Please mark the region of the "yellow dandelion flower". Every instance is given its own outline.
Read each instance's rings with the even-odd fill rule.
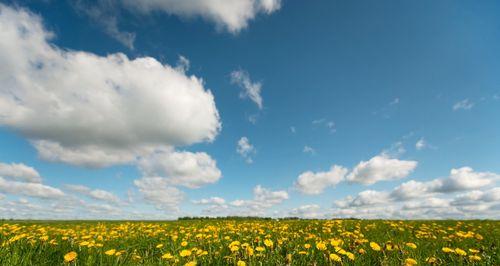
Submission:
[[[77,253],[74,251],[72,251],[64,255],[64,261],[67,262],[73,262],[77,257]]]
[[[465,251],[459,248],[456,248],[455,251],[455,253],[461,256],[466,256],[467,254]]]
[[[187,241],[183,241],[182,243],[181,241],[181,246],[184,247],[188,245],[188,242]]]
[[[163,257],[161,258],[166,259],[173,259],[174,257],[171,253],[167,253],[161,256]]]
[[[237,263],[237,266],[246,266],[246,263],[243,261],[239,260]]]
[[[255,248],[256,251],[261,252],[265,251],[265,248],[260,246],[259,246]]]
[[[381,249],[381,248],[378,244],[374,242],[370,242],[370,244],[369,244],[372,250],[376,251],[380,251]]]
[[[184,249],[186,250],[182,250],[180,253],[181,258],[182,257],[186,257],[191,256],[192,252],[190,250]]]
[[[360,248],[358,251],[358,253],[363,254],[367,253],[366,252],[363,248]]]
[[[185,266],[196,266],[197,264],[197,262],[196,261],[192,261],[187,263],[186,262]]]
[[[410,243],[406,243],[406,246],[410,248],[415,249],[417,248],[417,245],[413,243],[409,242]]]
[[[469,260],[474,261],[481,261],[481,257],[477,255],[470,255],[469,258]]]
[[[337,262],[341,262],[342,261],[341,257],[334,253],[331,253],[329,256],[330,260]]]
[[[427,263],[432,264],[437,263],[437,259],[434,257],[428,257],[426,260]]]
[[[316,248],[319,250],[323,251],[327,249],[326,244],[323,242],[320,242],[316,243]]]
[[[273,247],[273,241],[269,239],[265,239],[264,241],[264,245],[268,247]]]
[[[111,250],[107,250],[105,253],[106,255],[111,256],[115,254],[116,252],[116,250],[114,249],[109,249]]]
[[[161,248],[165,245],[161,244],[158,244],[157,246],[156,244],[156,248],[160,249]]]
[[[443,247],[442,250],[444,253],[453,253],[456,252],[452,249],[448,247]]]
[[[405,258],[405,266],[410,266],[417,265],[417,261],[416,260],[411,258],[407,258],[406,260]]]

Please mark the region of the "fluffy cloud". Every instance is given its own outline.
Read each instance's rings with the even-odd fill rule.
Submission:
[[[237,143],[237,147],[236,151],[244,158],[247,163],[252,163],[253,161],[253,159],[251,157],[251,155],[255,153],[256,151],[255,147],[252,145],[247,137],[241,137]]]
[[[246,27],[250,20],[254,19],[258,13],[270,14],[279,9],[281,5],[281,0],[241,0],[235,1],[213,0],[145,0],[141,1],[129,0],[121,0],[130,10],[144,13],[148,13],[162,11],[166,13],[183,17],[201,17],[211,22],[215,22],[218,27],[226,29],[231,32],[235,33]]]
[[[7,194],[13,194],[33,197],[42,198],[59,198],[65,195],[62,191],[56,188],[45,185],[38,183],[34,183],[14,181],[7,180],[1,177],[0,178],[0,191]]]
[[[416,143],[415,146],[415,147],[417,150],[421,150],[425,149],[428,145],[424,138],[419,139]]]
[[[456,169],[452,169],[448,178],[441,179],[440,185],[434,188],[435,191],[440,192],[452,192],[459,191],[476,189],[487,186],[492,184],[496,181],[500,179],[500,175],[494,173],[488,172],[475,172],[472,168],[468,167],[463,167]]]
[[[263,108],[262,98],[261,96],[262,84],[259,82],[251,82],[248,72],[242,70],[238,70],[231,73],[231,82],[240,86],[242,90],[240,93],[240,98],[249,98],[257,105],[259,109]]]
[[[111,192],[100,189],[92,189],[88,187],[81,185],[74,185],[68,184],[70,185],[65,185],[68,190],[82,194],[94,199],[108,202],[113,203],[115,204],[120,202],[121,201],[119,197],[112,193]]]
[[[39,173],[33,168],[24,164],[20,163],[14,163],[8,164],[0,162],[0,176],[12,178],[17,180],[30,182],[35,183],[41,183],[41,178]]]
[[[194,153],[185,151],[180,152],[176,151],[162,151],[160,152],[156,152],[146,157],[140,159],[138,163],[139,168],[145,177],[162,177],[170,185],[184,186],[190,188],[198,188],[205,185],[217,182],[220,178],[222,174],[216,165],[216,161],[207,154],[203,152],[198,152]]]
[[[23,10],[14,9],[1,4],[0,9],[0,102],[0,125],[19,132],[31,140],[43,159],[96,167],[129,162],[146,152],[159,147],[184,145],[213,140],[220,130],[219,117],[211,91],[205,89],[202,80],[194,76],[188,76],[182,71],[174,67],[162,64],[153,58],[147,57],[130,59],[123,54],[112,54],[105,57],[86,52],[65,50],[48,43],[54,37],[52,33],[44,29],[40,17]]]
[[[301,192],[305,194],[321,194],[324,190],[326,188],[330,186],[334,186],[343,180],[348,171],[346,168],[337,165],[333,165],[328,172],[316,172],[308,171],[300,174],[294,186]]]
[[[170,185],[168,179],[164,178],[156,177],[148,177],[135,180],[134,184],[139,190],[142,194],[147,202],[153,204],[158,209],[169,211],[179,211],[179,204],[184,200],[185,196],[183,192],[176,188]]]
[[[295,217],[306,218],[310,218],[308,219],[315,218],[325,218],[325,213],[321,212],[321,208],[319,205],[313,204],[309,204],[311,205],[303,205],[296,208],[291,209],[288,213],[288,215]]]
[[[464,99],[454,104],[452,108],[454,111],[461,110],[470,110],[475,104],[468,99]]]
[[[191,201],[195,204],[202,205],[207,205],[212,204],[217,205],[221,205],[225,204],[225,200],[223,198],[217,197],[210,197],[212,198],[197,200],[199,201]]]
[[[380,181],[395,180],[403,178],[407,176],[416,168],[418,163],[415,161],[410,161],[395,159],[382,154],[374,157],[367,161],[363,161],[358,164],[347,177],[347,180],[352,182],[364,184],[366,185],[373,184]]]

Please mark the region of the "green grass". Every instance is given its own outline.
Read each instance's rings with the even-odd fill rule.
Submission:
[[[366,220],[239,220],[193,220],[162,222],[136,222],[118,221],[114,222],[84,221],[10,221],[0,222],[0,265],[183,265],[194,260],[200,265],[232,265],[240,261],[250,265],[324,265],[341,264],[330,260],[329,254],[336,254],[341,257],[343,265],[404,265],[406,259],[410,258],[416,260],[419,265],[428,265],[427,258],[434,257],[440,265],[500,265],[498,249],[500,236],[500,221],[400,221]],[[443,252],[442,247],[463,249],[467,255]],[[74,250],[77,254],[77,259],[69,263],[64,261],[64,255]],[[376,242],[381,248],[380,252],[370,248],[369,242]],[[191,250],[192,254],[186,257],[179,256],[181,250]],[[104,254],[111,249],[121,252],[118,256]],[[316,244],[322,242],[326,244],[326,250],[316,249]],[[330,242],[335,239],[339,239],[343,242],[336,247]],[[264,243],[265,238],[271,240],[274,244],[268,247]],[[230,251],[230,244],[234,241],[240,241],[232,244],[239,250]],[[161,258],[166,253],[173,255],[172,259]],[[412,249],[405,243],[414,243],[418,248]],[[347,256],[348,252],[352,253],[354,260],[350,260]],[[256,247],[265,247],[263,252],[256,251]],[[389,251],[389,246],[400,247]],[[477,256],[480,260],[473,260],[472,255]],[[473,253],[469,249],[476,249],[478,253]],[[305,244],[311,244],[310,248],[306,249]],[[254,254],[250,254],[248,249],[252,249]],[[188,244],[182,247],[184,241]]]

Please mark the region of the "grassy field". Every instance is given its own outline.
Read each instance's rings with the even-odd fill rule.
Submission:
[[[193,220],[189,221],[155,222],[29,222],[13,221],[0,222],[0,265],[197,265],[379,265],[500,265],[500,256],[498,250],[500,235],[500,221],[399,221],[365,220]]]

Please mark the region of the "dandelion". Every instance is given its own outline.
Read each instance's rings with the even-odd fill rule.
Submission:
[[[255,248],[256,251],[261,252],[265,251],[265,248],[260,246],[259,246]]]
[[[64,255],[64,261],[67,262],[73,262],[77,257],[77,253],[74,251],[72,251]]]
[[[456,248],[455,251],[455,253],[461,256],[466,256],[467,254],[465,251],[459,248]]]
[[[327,249],[326,244],[323,242],[320,242],[316,243],[316,248],[319,250],[323,251]]]
[[[378,244],[374,242],[370,242],[370,244],[369,244],[372,249],[372,250],[376,251],[380,251],[381,249],[381,248]]]
[[[453,253],[456,252],[452,249],[448,247],[443,247],[442,250],[444,253]]]
[[[265,239],[267,240],[264,240],[264,245],[268,247],[273,247],[273,241],[269,239]]]
[[[197,264],[197,262],[196,261],[192,261],[187,263],[186,262],[185,266],[196,266]]]
[[[417,265],[417,261],[416,260],[411,258],[407,258],[406,260],[405,258],[405,266],[410,266]]]
[[[161,256],[163,257],[161,258],[166,259],[173,259],[174,257],[171,253],[167,253]]]
[[[430,264],[434,264],[437,263],[437,259],[434,257],[428,257],[426,260],[426,262]]]
[[[243,261],[239,260],[237,263],[237,266],[246,266],[246,263]]]
[[[358,253],[363,254],[367,253],[366,252],[363,248],[360,248],[358,251]]]
[[[409,242],[410,243],[406,243],[406,246],[412,249],[416,249],[417,247],[417,245],[413,243]]]
[[[115,249],[111,249],[109,250],[108,250],[104,253],[109,256],[115,255],[116,251]]]
[[[180,254],[181,257],[186,257],[191,256],[192,252],[189,250],[185,249],[181,251]]]
[[[337,262],[341,262],[342,261],[341,257],[336,254],[332,253],[329,255],[330,260]]]
[[[481,257],[477,255],[470,255],[469,258],[469,260],[474,261],[481,261]]]
[[[161,244],[158,244],[157,246],[156,244],[156,248],[160,249],[161,248],[165,245]]]

